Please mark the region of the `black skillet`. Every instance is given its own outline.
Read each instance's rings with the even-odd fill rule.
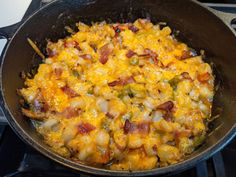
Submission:
[[[208,158],[221,149],[233,138],[236,133],[236,40],[235,33],[218,17],[209,10],[196,2],[191,0],[118,0],[114,1],[102,0],[57,0],[40,9],[21,25],[9,42],[2,58],[1,73],[1,106],[7,119],[9,124],[22,139],[46,156],[66,166],[79,171],[96,175],[109,176],[140,176],[157,175],[178,172],[193,166],[197,163]],[[164,21],[173,28],[180,31],[179,38],[197,50],[204,49],[206,52],[206,61],[214,64],[216,79],[216,84],[220,85],[214,99],[213,110],[212,116],[220,115],[221,116],[210,124],[210,130],[206,143],[199,148],[184,161],[177,164],[162,168],[157,168],[152,170],[128,172],[129,171],[115,171],[93,167],[78,163],[62,157],[53,152],[43,141],[32,125],[30,121],[23,116],[20,111],[19,98],[16,93],[16,89],[23,87],[23,81],[19,76],[20,71],[28,71],[33,67],[39,64],[41,60],[32,49],[27,42],[28,37],[37,42],[41,50],[45,49],[46,39],[50,39],[54,41],[67,35],[64,28],[67,24],[73,28],[76,22],[81,21],[88,23],[105,20],[109,22],[128,22],[133,21],[138,18],[150,18],[152,22]],[[229,19],[225,16],[221,16],[226,20]]]

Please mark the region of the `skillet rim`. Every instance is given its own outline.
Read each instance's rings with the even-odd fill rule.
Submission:
[[[3,54],[2,57],[0,72],[0,77],[1,83],[0,87],[1,91],[0,97],[4,101],[0,101],[1,106],[4,114],[9,124],[14,131],[22,140],[47,157],[65,166],[78,171],[79,172],[87,173],[95,175],[112,176],[142,176],[161,175],[169,173],[174,173],[182,171],[187,169],[202,161],[207,159],[220,150],[226,146],[236,135],[236,125],[233,125],[224,136],[220,139],[213,145],[203,151],[188,159],[182,161],[176,164],[165,167],[150,169],[152,170],[138,171],[117,171],[94,167],[88,165],[77,163],[73,161],[63,157],[57,154],[48,148],[44,146],[31,137],[16,121],[9,108],[5,101],[4,93],[4,89],[2,80],[3,70],[4,63],[8,49],[11,45],[11,44],[15,37],[24,25],[31,19],[41,11],[51,6],[55,3],[63,2],[63,0],[56,0],[51,2],[39,9],[31,15],[22,23],[13,36],[7,45]],[[207,10],[217,18],[221,20],[232,32],[236,37],[236,32],[231,28],[229,24],[226,23],[206,6],[195,0],[188,0],[194,3]],[[96,3],[97,0],[92,1],[88,1],[86,4]]]

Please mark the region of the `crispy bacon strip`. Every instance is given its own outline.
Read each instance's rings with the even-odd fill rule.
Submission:
[[[134,33],[137,33],[139,30],[139,28],[135,27],[137,26],[131,25],[127,28],[130,30]]]
[[[55,75],[57,79],[60,78],[61,74],[63,73],[63,69],[61,68],[55,68],[54,71]]]
[[[174,103],[172,101],[168,101],[158,106],[157,109],[162,111],[163,112],[164,112],[163,118],[167,121],[172,121],[172,116],[173,118],[172,111],[174,107]]]
[[[182,74],[181,72],[181,76],[183,77],[183,79],[193,80],[192,79],[189,74],[188,72],[184,72]]]
[[[183,60],[193,57],[193,54],[192,56],[191,51],[187,51],[185,49],[182,53],[181,57],[180,55],[180,60]]]
[[[125,122],[124,127],[123,129],[125,134],[132,133],[136,132],[144,134],[148,134],[150,130],[150,124],[147,122],[143,122],[135,124],[136,123],[132,123],[127,119]]]
[[[115,36],[113,37],[118,37],[120,32],[124,30],[119,24],[115,26],[113,26],[113,28],[115,32]]]
[[[96,129],[96,127],[89,123],[80,123],[77,128],[79,133],[82,134],[87,134]]]
[[[167,111],[171,111],[173,108],[174,107],[174,103],[172,101],[168,101],[158,106],[157,109],[159,109]]]
[[[76,108],[71,107],[67,107],[62,113],[62,115],[66,117],[66,118],[70,118],[75,117],[81,114],[81,110]]]
[[[81,51],[81,49],[79,45],[80,44],[75,41],[65,41],[64,43],[64,47],[69,48],[75,48],[80,51]]]
[[[38,99],[35,99],[33,103],[34,110],[37,112],[47,112],[49,109],[49,105],[45,102],[42,101]]]
[[[66,85],[67,86],[62,87],[61,90],[71,98],[79,96],[79,94],[77,93],[72,89]]]
[[[133,51],[131,50],[129,50],[126,55],[129,59],[130,58],[134,56],[135,55],[137,54]]]
[[[137,124],[138,133],[139,132],[143,134],[148,134],[150,130],[150,124],[147,122],[144,122]]]
[[[157,64],[159,63],[158,56],[155,52],[151,50],[146,48],[145,50],[144,48],[144,54],[139,55],[139,56],[144,57],[150,57],[156,65]]]
[[[109,55],[112,53],[112,48],[108,45],[110,44],[107,44],[105,45],[99,49],[100,57],[99,61],[103,64],[105,64],[108,60]]]
[[[89,54],[85,54],[78,56],[86,60],[91,60],[92,58],[93,57]]]
[[[115,116],[108,112],[107,111],[106,115],[109,119],[113,119]]]
[[[53,56],[57,55],[57,50],[56,49],[52,49],[48,47],[47,46],[46,51],[48,56],[51,57],[55,57]]]
[[[209,73],[207,72],[203,74],[199,74],[197,77],[198,81],[202,83],[203,83],[207,82],[210,78],[211,77]]]
[[[108,83],[108,86],[113,87],[119,85],[119,86],[123,86],[128,84],[133,83],[135,82],[134,78],[131,76],[132,77],[128,77],[123,79],[119,79],[115,81]]]

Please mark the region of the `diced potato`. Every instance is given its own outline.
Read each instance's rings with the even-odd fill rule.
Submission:
[[[176,163],[179,159],[180,161],[180,157],[181,157],[178,149],[175,147],[168,145],[164,144],[160,146],[159,146],[157,151],[158,153],[158,155],[161,161],[170,163],[171,164]]]

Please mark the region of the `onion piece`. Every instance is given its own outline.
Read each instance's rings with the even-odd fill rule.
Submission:
[[[42,127],[49,129],[50,129],[57,124],[58,124],[59,121],[56,119],[49,119],[45,121],[42,125]]]
[[[153,114],[153,120],[154,122],[158,122],[162,119],[163,115],[160,111],[155,111]]]
[[[99,107],[102,112],[107,113],[108,111],[108,101],[106,101],[106,100],[102,98],[98,98],[97,102],[97,106]]]

